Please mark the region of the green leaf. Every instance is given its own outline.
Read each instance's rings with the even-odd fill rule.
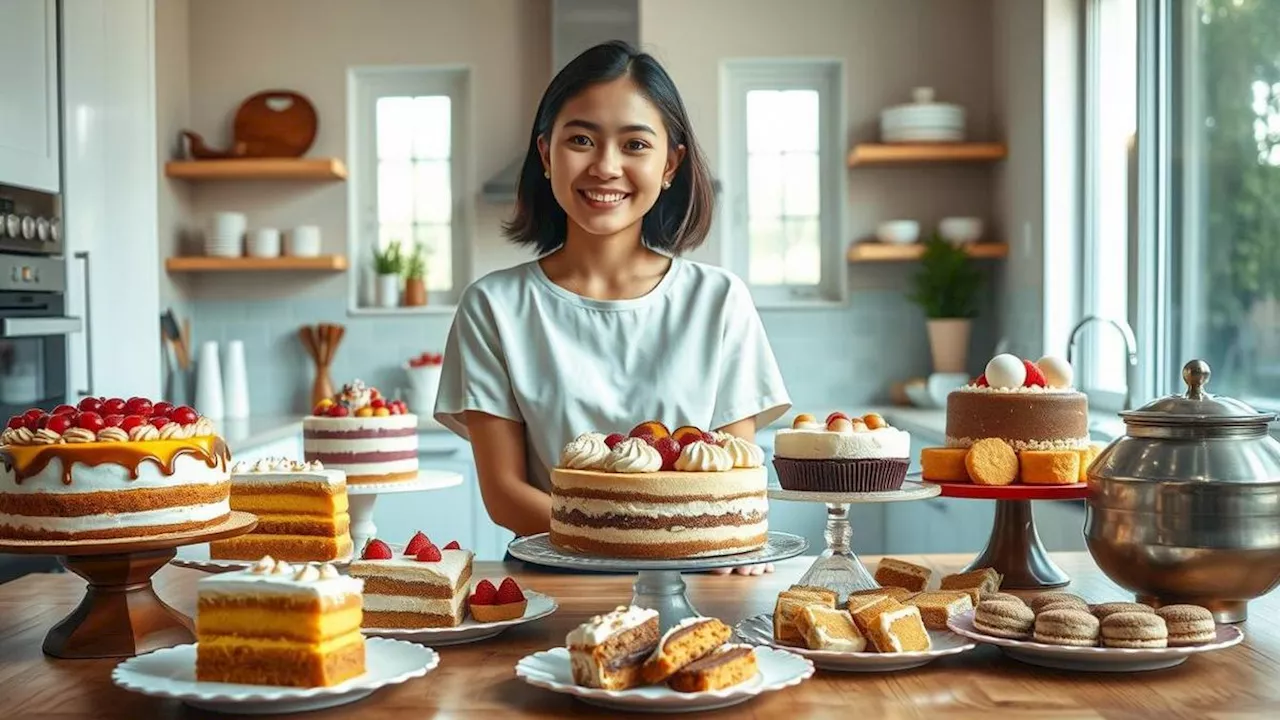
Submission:
[[[920,270],[913,279],[913,290],[908,294],[909,299],[921,307],[927,318],[974,318],[978,312],[978,298],[984,280],[983,275],[963,248],[954,246],[935,236],[925,242],[925,249],[920,261]]]

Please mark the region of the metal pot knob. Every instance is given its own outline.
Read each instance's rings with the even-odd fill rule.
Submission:
[[[1212,372],[1208,363],[1203,360],[1197,359],[1188,362],[1183,368],[1182,376],[1188,388],[1186,398],[1198,400],[1205,397],[1204,388],[1210,380]]]

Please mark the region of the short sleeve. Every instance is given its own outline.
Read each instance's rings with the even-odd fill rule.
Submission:
[[[519,422],[523,421],[513,394],[507,356],[502,345],[497,318],[487,296],[473,287],[464,292],[447,339],[434,414],[435,419],[463,438],[469,438],[464,413],[470,409]]]
[[[760,318],[746,286],[735,277],[730,284],[726,300],[716,399],[712,427],[717,428],[749,418],[755,418],[757,428],[763,428],[781,417],[792,404]]]

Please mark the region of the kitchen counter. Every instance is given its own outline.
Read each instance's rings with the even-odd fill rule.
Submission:
[[[1190,659],[1180,666],[1160,671],[1121,674],[1057,671],[1018,663],[987,646],[913,670],[893,673],[841,673],[821,671],[798,687],[767,694],[714,715],[719,718],[844,717],[854,708],[861,717],[957,717],[1186,718],[1274,716],[1280,705],[1280,686],[1274,680],[1280,662],[1280,592],[1251,602],[1250,620],[1241,625],[1246,635],[1243,645]],[[547,573],[519,564],[477,563],[477,577],[515,576],[523,586],[555,596],[561,606],[556,614],[483,642],[440,648],[441,665],[425,677],[380,690],[367,699],[329,711],[277,717],[323,718],[474,717],[621,717],[519,681],[514,675],[514,663],[527,654],[562,644],[568,631],[591,616],[628,601],[632,576]],[[224,717],[187,708],[177,701],[146,697],[114,687],[109,677],[116,660],[57,660],[42,655],[40,645],[49,627],[77,605],[84,583],[72,574],[28,576],[0,588],[0,717],[121,718],[185,718]],[[700,611],[734,624],[751,615],[771,612],[777,592],[799,577],[813,557],[780,562],[776,574],[760,577],[686,575],[691,600]],[[1131,599],[1103,576],[1087,553],[1060,553],[1053,559],[1075,579],[1068,589],[1093,601]],[[195,584],[205,574],[168,566],[155,577],[159,594],[184,613],[194,612]],[[942,572],[954,572],[972,558],[958,555],[905,556]]]

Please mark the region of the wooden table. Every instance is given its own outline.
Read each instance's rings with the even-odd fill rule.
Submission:
[[[914,670],[887,674],[834,673],[821,670],[804,684],[713,714],[717,718],[900,717],[985,717],[1000,720],[1021,715],[1042,718],[1233,718],[1280,714],[1280,591],[1252,603],[1243,645],[1196,658],[1172,669],[1135,674],[1075,673],[1038,668],[1007,659],[995,648],[985,647]],[[478,643],[441,649],[441,666],[426,677],[384,689],[356,704],[292,717],[408,720],[412,718],[611,717],[620,716],[526,684],[514,676],[514,664],[526,654],[562,644],[567,632],[590,616],[628,601],[633,576],[542,573],[516,564],[480,563],[477,576],[515,575],[522,585],[556,596],[561,606],[556,615]],[[225,718],[189,708],[176,701],[145,697],[112,686],[110,660],[54,660],[39,650],[45,631],[79,602],[84,584],[72,575],[33,575],[0,586],[0,718]],[[687,575],[690,598],[701,611],[735,624],[747,616],[771,611],[776,593],[801,575],[813,558],[799,558],[779,564],[775,575],[760,577]],[[1075,579],[1069,589],[1093,601],[1130,599],[1101,574],[1086,553],[1056,554],[1055,561]],[[197,572],[168,566],[155,577],[158,593],[181,611],[193,613]],[[950,573],[972,559],[966,555],[907,558]]]

